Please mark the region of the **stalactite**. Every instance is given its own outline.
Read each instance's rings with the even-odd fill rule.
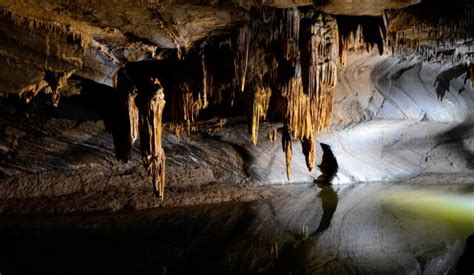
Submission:
[[[286,60],[291,61],[294,65],[299,58],[299,51],[298,47],[299,45],[300,23],[300,11],[296,8],[291,8],[283,11],[283,19],[282,17],[283,25],[282,31],[283,33],[283,55]]]
[[[122,68],[117,73],[117,81],[116,86],[118,102],[118,107],[117,126],[115,132],[113,133],[116,156],[118,159],[124,162],[128,162],[133,144],[136,140],[139,133],[139,111],[136,102],[138,91],[128,73],[126,68]]]
[[[267,134],[267,135],[270,140],[270,141],[275,142],[276,142],[277,138],[277,129],[275,128],[273,129],[271,129]]]
[[[385,15],[388,27],[387,26],[388,38],[387,45],[391,48],[394,54],[402,57],[406,57],[415,55],[420,56],[426,61],[447,62],[458,64],[471,62],[473,54],[474,46],[472,42],[474,38],[474,8],[468,5],[461,8],[455,4],[451,4],[441,1],[429,5],[424,3],[407,11],[386,11]]]
[[[349,51],[354,52],[362,52],[364,51],[371,52],[376,45],[380,55],[384,54],[387,42],[387,16],[380,17],[364,16],[360,17],[348,16],[337,16],[337,23],[339,31],[339,63],[342,68],[347,62],[347,54]]]
[[[261,119],[265,119],[268,111],[270,101],[271,93],[271,88],[265,87],[258,85],[253,93],[253,97],[251,117],[251,121],[250,130],[253,143],[256,145],[258,140],[259,125]]]
[[[303,153],[305,156],[306,164],[309,170],[312,171],[313,167],[314,169],[315,155],[316,151],[313,137],[309,137],[311,138],[303,138],[301,142],[303,151]]]
[[[130,139],[132,144],[134,144],[138,137],[139,133],[139,113],[135,101],[137,94],[137,93],[136,89],[133,89],[131,93],[128,96],[127,104],[129,117],[130,125]]]
[[[20,96],[25,99],[26,102],[28,102],[35,97],[38,93],[43,91],[44,93],[52,95],[52,101],[53,105],[57,107],[59,103],[60,99],[61,92],[67,85],[67,80],[71,77],[74,72],[61,72],[63,71],[55,72],[50,70],[46,70],[43,75],[43,78],[36,83],[28,86],[19,91]]]
[[[45,74],[45,80],[48,84],[47,88],[46,93],[51,93],[52,95],[52,101],[54,106],[58,106],[60,98],[60,94],[63,88],[67,87],[67,80],[72,76],[73,72],[55,72],[47,70]]]
[[[293,68],[293,74],[287,83],[282,86],[282,95],[287,99],[286,128],[287,132],[284,136],[300,140],[302,144],[307,166],[310,171],[314,168],[315,144],[315,133],[327,130],[331,121],[332,105],[332,101],[334,90],[337,80],[337,75],[339,35],[336,22],[333,17],[326,15],[318,14],[310,20],[311,24],[303,24],[301,31],[301,41],[297,44],[301,45],[298,52],[301,65],[298,62]],[[288,155],[293,151],[286,145],[284,148],[288,160],[292,158]]]
[[[162,145],[163,112],[165,104],[165,95],[163,86],[157,77],[147,75],[143,73],[144,71],[148,73],[150,64],[131,63],[118,71],[117,76],[117,84],[116,88],[118,97],[119,106],[116,128],[114,132],[114,141],[117,158],[126,162],[128,161],[132,146],[137,137],[137,132],[140,139],[140,147],[144,166],[153,183],[155,190],[159,195],[162,200],[164,198],[165,176],[165,155]]]
[[[212,87],[208,87],[208,73],[205,58],[205,51],[203,50],[202,49],[200,53],[201,57],[201,65],[203,76],[202,93],[200,98],[202,101],[202,109],[207,108],[208,104],[207,95],[209,93],[209,89],[212,89]]]
[[[236,87],[239,87],[241,92],[243,92],[245,88],[246,79],[249,59],[250,35],[250,31],[249,27],[245,25],[239,29],[239,33],[237,38],[236,55],[234,59],[235,76],[235,83]]]
[[[199,91],[196,96],[188,83],[182,83],[184,84],[179,86],[179,89],[182,94],[182,98],[183,106],[182,105],[183,113],[183,118],[186,124],[189,125],[195,121],[198,118],[200,111],[206,108],[208,103],[207,102],[205,93],[207,91]]]
[[[331,120],[333,95],[337,80],[338,53],[339,37],[337,22],[330,16],[324,15],[319,15],[315,23],[311,28],[311,36],[309,49],[311,49],[309,75],[309,85],[310,97],[311,102],[317,102],[317,107],[312,106],[312,112],[317,114],[313,119],[316,123],[315,130],[319,132],[326,131],[328,128]]]
[[[148,88],[140,90],[135,100],[139,111],[140,141],[143,160],[146,169],[154,184],[155,189],[161,199],[164,199],[165,175],[165,154],[161,144],[162,132],[162,115],[165,104],[163,87],[161,85],[159,80],[155,78],[151,78]]]
[[[283,150],[285,154],[286,163],[286,167],[287,179],[290,180],[291,175],[291,171],[292,151],[292,140],[291,133],[289,130],[287,125],[285,125],[282,135],[282,144]]]
[[[0,15],[5,16],[12,20],[16,25],[25,27],[32,32],[37,32],[43,34],[46,32],[51,33],[58,35],[64,36],[67,40],[80,45],[81,48],[86,49],[90,48],[91,44],[91,40],[89,36],[74,29],[71,25],[61,24],[57,22],[44,20],[43,19],[26,16],[21,15],[6,9],[1,9]]]
[[[42,79],[36,83],[29,85],[21,90],[19,92],[20,97],[24,99],[26,103],[30,102],[37,94],[38,93],[49,85],[44,79]]]

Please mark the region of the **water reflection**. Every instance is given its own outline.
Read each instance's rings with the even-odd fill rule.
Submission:
[[[407,213],[398,203],[412,211],[418,202],[417,209],[426,209],[428,195],[435,191],[455,195],[474,192],[474,185],[436,185],[374,184],[332,185],[319,183],[270,187],[272,194],[263,199],[247,202],[220,203],[178,208],[165,207],[146,211],[127,211],[104,214],[82,214],[42,217],[3,218],[0,224],[0,266],[7,275],[9,267],[15,273],[28,274],[42,272],[46,274],[78,274],[103,273],[153,274],[165,267],[169,274],[306,274],[392,274],[397,273],[440,274],[450,270],[466,270],[472,258],[472,237],[465,247],[467,235],[453,235],[451,228],[435,219],[426,220],[411,211]],[[301,234],[303,225],[307,229],[308,235]],[[407,192],[418,196],[407,196]]]
[[[313,234],[314,235],[321,233],[327,229],[330,225],[333,216],[336,210],[338,203],[338,196],[332,185],[317,183],[317,185],[321,190],[318,195],[318,198],[320,198],[322,205],[323,214],[318,228]]]

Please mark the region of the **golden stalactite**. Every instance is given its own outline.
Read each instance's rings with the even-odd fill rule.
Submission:
[[[289,8],[284,11],[282,22],[283,28],[283,55],[287,61],[294,61],[298,60],[299,56],[299,44],[300,22],[300,11],[296,8]]]
[[[393,10],[387,11],[383,14],[387,27],[387,37],[386,45],[391,49],[393,54],[405,57],[413,55],[421,56],[425,61],[448,62],[459,64],[472,59],[472,46],[468,46],[474,34],[474,8],[460,8],[459,6],[453,5],[444,12],[433,18],[419,18],[415,13],[424,13],[427,6],[420,5],[414,14],[408,14],[401,11]],[[441,6],[433,7],[442,10]],[[441,0],[437,5],[442,4]]]
[[[312,120],[316,122],[315,129],[318,132],[328,131],[331,120],[334,90],[337,83],[338,53],[339,35],[337,23],[333,17],[326,15],[319,15],[311,30],[310,48],[311,50],[309,74],[309,93],[311,97],[311,102],[317,102],[317,107],[312,106],[312,113],[317,115]]]
[[[208,73],[205,58],[205,52],[202,48],[200,55],[201,55],[201,64],[203,76],[202,90],[201,94],[200,99],[202,102],[202,109],[203,109],[207,108],[208,104],[207,95],[210,89],[212,89],[212,86],[207,86],[210,84],[212,85],[212,81],[211,83],[209,83],[208,78]]]
[[[130,125],[130,140],[133,145],[138,138],[139,130],[139,112],[137,107],[135,103],[135,98],[136,100],[137,93],[136,89],[133,89],[129,94],[127,104],[129,117]]]
[[[181,87],[182,97],[183,107],[182,105],[183,111],[183,116],[184,120],[188,125],[193,122],[197,119],[201,110],[208,106],[205,102],[204,103],[202,94],[205,92],[199,93],[196,100],[196,98],[189,86],[185,84]]]
[[[65,25],[58,22],[22,15],[12,11],[3,8],[0,12],[0,16],[3,16],[13,21],[16,25],[21,26],[26,28],[30,31],[34,33],[44,34],[46,32],[51,33],[68,41],[68,43],[71,42],[80,46],[82,50],[88,50],[92,45],[92,41],[89,35],[76,29],[70,24]]]
[[[184,127],[182,124],[183,123],[171,123],[167,125],[169,131],[173,133],[179,141],[181,139]],[[186,128],[191,128],[189,127],[188,127]]]
[[[287,103],[286,124],[286,139],[294,138],[301,141],[306,161],[307,166],[310,171],[314,168],[315,152],[315,136],[317,132],[327,131],[330,125],[332,112],[333,96],[334,91],[337,81],[337,71],[339,56],[339,34],[336,20],[332,16],[319,14],[314,20],[310,28],[302,31],[309,31],[309,39],[304,42],[308,44],[299,52],[299,61],[294,67],[293,75],[289,80],[281,89],[282,94],[286,99]],[[291,146],[287,145],[292,141],[285,140],[284,147],[287,161],[287,165],[291,165]],[[287,169],[289,173],[292,169]]]
[[[52,102],[56,108],[59,104],[61,93],[65,87],[66,88],[68,84],[68,79],[73,75],[74,71],[67,72],[46,70],[43,74],[43,79],[34,84],[28,86],[19,91],[20,96],[25,99],[27,103],[32,99],[40,92],[42,91],[46,94],[51,94]]]
[[[237,85],[242,93],[245,89],[246,79],[248,67],[249,59],[249,55],[250,39],[251,35],[250,30],[248,26],[245,25],[239,29],[239,33],[237,39],[236,59],[234,58],[235,77],[236,87]]]
[[[140,143],[144,165],[148,174],[151,177],[156,191],[162,200],[164,199],[165,175],[165,154],[162,145],[162,118],[163,110],[165,105],[164,92],[159,80],[155,78],[152,78],[146,90],[139,91],[135,101],[139,110]]]
[[[270,130],[269,130],[267,134],[267,138],[268,137],[270,141],[275,142],[276,142],[277,138],[277,129],[275,128]]]
[[[36,83],[27,86],[20,90],[19,93],[20,97],[24,99],[26,103],[29,103],[40,91],[49,86],[49,84],[43,79],[42,79]]]
[[[364,41],[363,40],[362,29],[362,25],[357,25],[357,27],[347,35],[341,35],[340,40],[339,59],[339,63],[341,67],[345,67],[347,63],[347,53],[350,51],[359,51],[359,49],[365,45]]]
[[[253,98],[251,120],[250,130],[251,132],[252,142],[256,145],[258,140],[259,126],[261,119],[265,120],[268,111],[271,95],[271,88],[265,87],[258,85],[255,90],[253,94]]]

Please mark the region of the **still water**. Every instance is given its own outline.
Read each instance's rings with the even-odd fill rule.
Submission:
[[[414,185],[387,183],[369,183],[331,186],[308,184],[269,187],[278,189],[278,196],[251,202],[201,205],[183,208],[165,208],[152,210],[54,216],[0,217],[0,274],[31,274],[36,273],[67,274],[247,274],[397,274],[418,273],[433,274],[451,272],[464,252],[467,237],[474,232],[474,184],[452,185]]]

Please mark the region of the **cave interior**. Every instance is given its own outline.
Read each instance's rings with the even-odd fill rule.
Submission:
[[[435,274],[474,274],[474,2],[467,0],[125,0],[0,0],[0,141],[0,274]]]

